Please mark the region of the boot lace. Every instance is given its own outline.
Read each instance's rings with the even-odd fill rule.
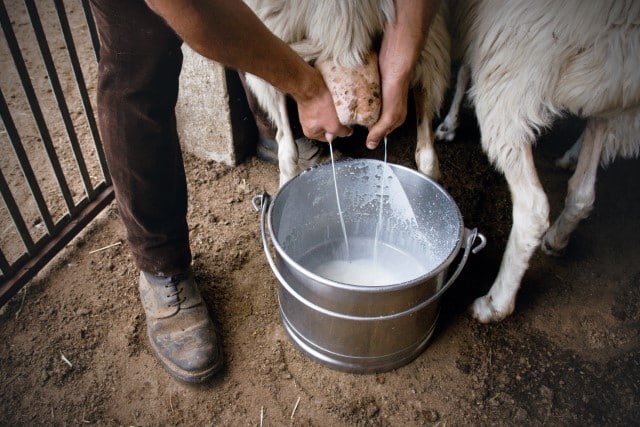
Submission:
[[[186,296],[180,295],[184,288],[177,285],[183,280],[183,275],[175,275],[171,277],[170,283],[163,286],[168,290],[167,298],[171,298],[167,305],[170,307],[174,307],[179,306],[186,300]]]

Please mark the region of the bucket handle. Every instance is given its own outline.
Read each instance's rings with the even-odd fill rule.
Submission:
[[[426,301],[426,305],[437,299],[452,285],[459,275],[466,264],[470,252],[476,254],[486,246],[486,239],[484,235],[478,232],[476,228],[471,229],[465,228],[463,239],[463,243],[464,253],[456,269],[445,284],[432,296]],[[479,242],[475,247],[473,245],[477,237]]]
[[[413,310],[417,310],[427,306],[441,297],[444,292],[452,285],[459,275],[464,267],[471,252],[475,254],[481,250],[486,246],[486,240],[485,236],[478,232],[476,228],[472,229],[465,228],[462,245],[464,252],[460,260],[456,269],[446,282],[437,292],[417,306],[413,307]],[[266,214],[271,198],[267,191],[261,194],[255,195],[252,200],[253,207],[257,212],[261,212],[261,219],[260,224],[263,247],[269,266],[280,283],[286,286],[286,281],[279,271],[274,261],[269,248],[266,232]],[[474,246],[473,245],[476,239],[480,242]]]

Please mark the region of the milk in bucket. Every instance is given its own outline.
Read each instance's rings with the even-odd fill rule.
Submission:
[[[380,229],[383,217],[383,206],[385,195],[394,195],[398,206],[402,206],[409,222],[416,223],[415,216],[405,193],[391,169],[387,167],[387,138],[384,137],[384,160],[380,167],[380,174],[376,176],[380,183],[378,217],[374,239],[360,238],[349,240],[346,233],[335,171],[335,164],[332,143],[329,143],[338,214],[344,236],[344,245],[334,252],[335,259],[326,260],[315,266],[308,265],[309,269],[314,273],[320,276],[340,283],[363,286],[385,286],[404,282],[420,276],[428,272],[424,265],[410,255],[387,245],[379,239]],[[349,250],[352,244],[356,250]],[[369,248],[373,248],[372,254]]]

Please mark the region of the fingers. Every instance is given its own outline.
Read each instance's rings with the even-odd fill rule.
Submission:
[[[366,142],[366,147],[371,150],[374,150],[378,146],[380,141],[388,134],[383,126],[378,126],[374,125],[370,130]]]
[[[404,91],[396,91],[391,90],[383,95],[383,99],[382,112],[379,119],[369,130],[366,141],[366,147],[373,150],[378,147],[381,140],[403,124],[406,118],[407,114],[408,92]]]
[[[342,124],[339,119],[335,108],[333,99],[331,94],[324,84],[319,71],[318,73],[322,86],[315,96],[301,100],[296,100],[298,108],[299,118],[304,134],[309,138],[320,141],[327,141],[327,134],[332,138],[341,137],[345,137],[351,135],[352,129]]]
[[[382,140],[398,127],[404,122],[404,118],[401,119],[385,117],[381,117],[379,121],[371,127],[367,136],[366,143],[366,147],[372,150],[376,148]]]

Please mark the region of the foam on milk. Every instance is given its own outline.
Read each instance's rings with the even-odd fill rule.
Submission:
[[[351,261],[337,260],[327,262],[319,266],[315,269],[315,273],[323,277],[336,282],[355,285],[368,286],[382,286],[397,283],[399,283],[393,272],[379,265],[372,259],[359,259]]]
[[[345,284],[364,286],[384,286],[398,284],[417,278],[429,272],[424,263],[404,252],[384,244],[379,244],[376,251],[376,258],[373,257],[373,239],[353,238],[350,242],[352,246],[352,259],[348,260],[343,255],[343,247],[333,252],[324,247],[320,247],[310,253],[302,260],[302,264],[315,274],[333,281]]]

